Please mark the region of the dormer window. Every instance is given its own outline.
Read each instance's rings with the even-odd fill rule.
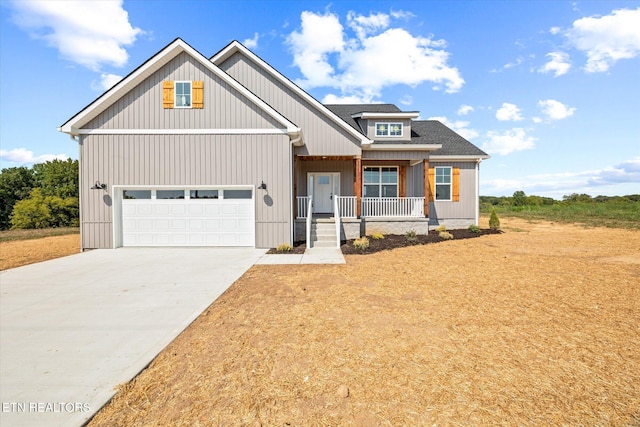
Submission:
[[[403,123],[376,123],[375,127],[376,129],[376,137],[402,137],[403,133]]]

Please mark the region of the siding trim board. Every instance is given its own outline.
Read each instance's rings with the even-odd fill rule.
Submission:
[[[289,135],[288,129],[107,129],[99,128],[97,129],[78,129],[78,135],[226,135],[224,134],[233,135],[249,134],[252,135]]]

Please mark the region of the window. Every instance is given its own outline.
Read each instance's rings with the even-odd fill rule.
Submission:
[[[252,190],[224,190],[224,198],[227,199],[251,199],[252,197]]]
[[[175,108],[191,108],[191,100],[192,96],[191,85],[191,81],[175,81]]]
[[[123,199],[127,200],[142,199],[151,199],[151,190],[124,190],[123,193]]]
[[[381,137],[401,137],[403,133],[403,123],[376,123],[375,128],[376,126],[376,136]]]
[[[363,180],[363,197],[398,197],[398,167],[364,167]]]
[[[218,199],[218,190],[190,190],[190,199]]]
[[[450,167],[435,167],[435,200],[445,200],[447,201],[451,200],[452,168]]]
[[[156,190],[156,199],[183,199],[185,198],[185,194],[184,190]]]

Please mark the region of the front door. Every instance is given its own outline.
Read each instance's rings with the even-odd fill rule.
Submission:
[[[309,180],[312,187],[313,209],[313,213],[333,213],[333,195],[339,195],[339,173],[312,173]]]

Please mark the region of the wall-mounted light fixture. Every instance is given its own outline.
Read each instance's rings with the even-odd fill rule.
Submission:
[[[93,190],[98,189],[102,189],[102,190],[106,189],[106,184],[98,182],[100,181],[98,180],[96,180],[94,184],[91,188]]]
[[[266,190],[267,188],[267,184],[262,181],[260,187],[259,185],[258,189]]]

